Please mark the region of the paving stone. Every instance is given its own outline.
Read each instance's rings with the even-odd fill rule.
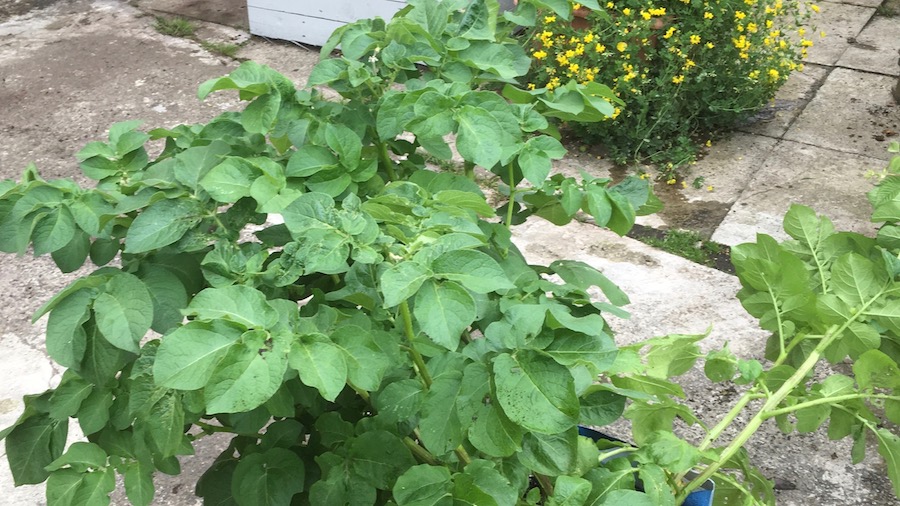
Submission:
[[[793,72],[788,79],[777,92],[773,102],[767,105],[753,117],[748,120],[739,130],[751,133],[778,138],[782,137],[790,125],[814,96],[816,91],[826,77],[830,69],[813,64],[807,64],[802,72]]]
[[[833,65],[838,61],[849,45],[848,38],[857,37],[874,13],[875,7],[826,2],[819,3],[820,12],[813,15],[811,23],[815,28],[815,32],[809,33],[805,36],[814,42],[814,46],[808,50],[808,62],[825,65]],[[818,34],[823,30],[826,34],[826,38],[821,38]]]
[[[900,106],[894,102],[890,89],[896,82],[896,78],[847,69],[837,68],[830,73],[816,95],[786,132],[782,138],[852,153],[888,160],[891,156],[887,149],[891,141],[900,139]]]
[[[896,76],[900,75],[900,17],[890,17],[874,16],[870,22],[848,47],[837,63],[838,66],[871,72]]]
[[[787,238],[782,229],[782,220],[791,203],[802,204],[813,208],[817,213],[826,215],[834,222],[837,229],[874,235],[876,228],[869,220],[871,208],[864,194],[874,185],[864,177],[869,170],[881,170],[885,165],[882,160],[789,141],[780,141],[764,164],[748,184],[712,237],[714,241],[729,245],[734,245],[755,240],[758,231],[783,240]]]

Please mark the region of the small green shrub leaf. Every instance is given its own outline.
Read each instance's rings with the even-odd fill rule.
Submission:
[[[68,420],[56,420],[47,415],[36,415],[27,418],[17,425],[6,437],[6,452],[15,486],[40,483],[47,479],[50,474],[44,468],[62,455],[68,431]]]
[[[317,389],[325,400],[333,401],[344,388],[347,378],[347,364],[341,349],[332,344],[324,335],[303,336],[301,342],[294,343],[289,356],[289,365],[298,372],[300,379],[304,384]]]
[[[398,506],[449,506],[453,504],[452,491],[453,485],[448,468],[428,465],[419,465],[410,468],[398,478],[393,488],[393,493]]]
[[[242,506],[289,506],[294,495],[303,491],[305,470],[303,461],[292,451],[281,448],[273,448],[263,453],[254,453],[243,457],[234,469],[231,484],[231,491],[235,501]]]
[[[389,268],[383,272],[380,280],[384,303],[384,308],[393,307],[398,305],[416,293],[425,281],[433,276],[432,272],[428,269],[420,264],[410,261],[404,261]]]
[[[495,291],[514,288],[513,284],[509,281],[501,266],[495,260],[485,253],[475,250],[463,249],[448,252],[436,258],[431,264],[431,268],[435,276],[458,282],[467,289],[477,293],[489,293]]]
[[[163,200],[153,204],[142,212],[132,223],[125,237],[125,253],[141,253],[164,247],[174,243],[183,237],[185,233],[199,223],[202,219],[199,215],[201,210],[199,202],[192,200]]]
[[[200,320],[208,321],[221,319],[233,322],[248,328],[265,329],[272,327],[278,321],[278,316],[275,310],[268,303],[263,293],[251,287],[242,285],[233,285],[219,288],[207,288],[196,295],[191,302],[185,312],[188,316],[193,316]]]
[[[574,381],[568,369],[546,356],[526,350],[513,355],[504,353],[494,359],[493,370],[498,400],[508,418],[528,430],[543,434],[556,434],[564,431],[577,424],[579,404],[574,389]]]
[[[351,469],[368,483],[373,486],[380,489],[389,489],[393,487],[398,477],[407,469],[416,464],[409,450],[397,436],[386,431],[370,430],[353,439],[349,448],[349,464]]]
[[[453,281],[437,282],[430,280],[423,284],[417,292],[415,297],[414,314],[422,327],[423,332],[437,344],[450,350],[454,350],[458,347],[461,334],[476,318],[476,304],[470,293]]]
[[[105,286],[105,290],[97,296],[93,303],[93,307],[98,329],[109,342],[120,349],[134,353],[138,352],[138,344],[150,328],[153,320],[153,305],[150,293],[145,285],[138,277],[121,271],[111,278]]]
[[[202,388],[207,384],[219,362],[223,359],[230,347],[236,343],[240,335],[239,331],[222,326],[217,328],[198,322],[191,322],[164,336],[153,365],[154,380],[160,386],[185,390],[194,390]]]

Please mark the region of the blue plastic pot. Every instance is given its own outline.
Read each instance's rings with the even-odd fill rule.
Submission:
[[[682,506],[712,506],[715,486],[713,480],[707,480],[700,488],[689,494]],[[586,427],[579,426],[579,435],[590,438],[595,441],[604,440],[628,444],[620,439],[619,439]],[[691,475],[689,472],[688,476],[690,479]]]

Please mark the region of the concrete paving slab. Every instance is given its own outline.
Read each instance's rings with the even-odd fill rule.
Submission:
[[[555,227],[539,219],[531,219],[514,230],[514,240],[530,262],[547,263],[562,257],[583,261],[599,269],[631,296],[631,319],[623,320],[611,317],[608,322],[616,332],[616,341],[621,344],[630,344],[650,337],[676,333],[703,333],[711,325],[711,333],[701,346],[704,351],[721,347],[727,340],[732,351],[742,358],[761,358],[767,333],[761,330],[734,297],[740,286],[735,277],[690,262],[588,224],[574,222],[564,227]],[[782,506],[898,505],[880,461],[871,447],[869,459],[853,467],[849,460],[850,448],[846,441],[837,442],[829,441],[824,429],[812,434],[783,435],[769,422],[745,446],[753,462],[769,477],[792,490],[778,490],[778,504]],[[696,368],[680,380],[687,394],[687,402],[705,424],[715,424],[735,403],[740,393],[729,386],[711,384]],[[626,423],[618,423],[603,429],[614,435],[629,439],[630,433]],[[699,430],[681,426],[680,431],[684,437],[696,440],[703,436]],[[734,436],[734,432],[726,432],[726,437]]]
[[[886,160],[891,159],[887,149],[892,140],[897,140],[900,135],[900,106],[894,102],[890,90],[897,78],[846,69],[838,68],[831,72],[812,100],[784,135],[784,139],[791,140]]]
[[[825,65],[833,65],[838,61],[849,45],[848,38],[857,37],[875,12],[875,6],[870,7],[824,1],[818,4],[821,11],[813,16],[812,23],[815,27],[815,32],[806,34],[813,41],[815,45],[809,49],[807,62]],[[826,38],[821,38],[818,34],[823,30],[826,34]]]
[[[829,3],[837,3],[850,5],[854,5],[868,7],[873,7],[877,8],[882,4],[882,0],[840,0],[836,1],[832,0],[829,0]]]
[[[875,16],[863,30],[852,42],[838,61],[838,66],[871,72],[896,76],[900,75],[900,17],[891,17]]]
[[[791,203],[802,204],[813,208],[817,213],[826,215],[834,222],[837,229],[874,235],[877,227],[869,221],[871,210],[865,194],[874,184],[864,176],[870,170],[881,170],[886,164],[882,160],[789,141],[781,141],[772,151],[765,163],[748,184],[744,192],[731,208],[728,214],[712,236],[713,240],[726,245],[734,245],[755,240],[758,231],[783,240],[787,238],[782,229],[782,220]]]
[[[825,80],[830,68],[808,63],[802,72],[793,72],[783,86],[777,91],[774,101],[766,106],[743,125],[739,127],[741,131],[778,138],[782,137],[792,123],[815,95],[817,90]]]

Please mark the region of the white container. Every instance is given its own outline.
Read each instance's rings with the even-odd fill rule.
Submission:
[[[251,34],[272,38],[295,41],[318,46],[323,45],[334,30],[344,24],[366,18],[379,17],[388,20],[405,5],[405,0],[248,0],[248,14]]]

